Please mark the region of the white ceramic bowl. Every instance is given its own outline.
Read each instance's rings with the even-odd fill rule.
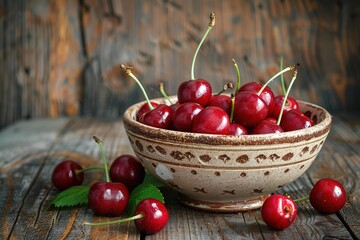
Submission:
[[[316,123],[313,127],[305,129],[277,134],[249,135],[237,137],[233,136],[191,133],[160,129],[145,125],[135,120],[136,113],[144,102],[140,102],[128,108],[124,114],[124,126],[133,150],[148,171],[178,193],[180,201],[191,207],[204,210],[222,212],[234,212],[245,211],[261,207],[264,200],[272,193],[295,180],[307,170],[315,159],[325,141],[331,127],[332,116],[324,109],[316,105],[304,102],[299,102],[300,108],[303,112],[307,112]],[[150,100],[161,103],[166,103],[163,98]]]

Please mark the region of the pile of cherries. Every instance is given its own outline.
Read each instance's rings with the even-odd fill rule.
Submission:
[[[141,163],[133,155],[121,155],[114,160],[108,170],[100,139],[93,137],[98,144],[102,153],[104,161],[104,167],[99,167],[95,166],[84,168],[78,163],[72,160],[65,160],[58,164],[53,171],[52,176],[52,183],[58,190],[63,191],[77,185],[82,185],[84,178],[84,172],[86,171],[100,168],[105,171],[106,177],[106,181],[101,181],[93,183],[89,189],[88,198],[88,205],[96,215],[105,216],[119,216],[124,213],[129,202],[130,192],[137,186],[143,182],[145,174],[145,170]],[[98,223],[83,223],[86,225],[95,226],[106,225],[112,223],[117,223],[126,222],[134,220],[135,226],[142,232],[146,234],[153,234],[158,232],[166,226],[169,216],[166,206],[159,200],[152,198],[146,198],[138,203],[133,216],[110,222]]]
[[[288,96],[292,85],[296,78],[297,74],[297,65],[285,68],[275,75],[264,84],[253,82],[240,86],[240,73],[234,58],[233,60],[237,74],[237,84],[235,90],[231,95],[227,94],[213,94],[211,83],[204,79],[194,77],[194,67],[197,54],[201,45],[209,32],[215,24],[215,15],[211,12],[209,26],[202,39],[194,55],[192,63],[190,80],[185,81],[180,84],[177,90],[177,102],[169,105],[150,101],[143,86],[132,72],[132,67],[126,66],[122,64],[120,66],[129,76],[135,80],[141,89],[146,99],[146,103],[142,106],[137,113],[136,119],[142,123],[157,128],[188,132],[213,134],[230,135],[260,134],[277,133],[296,130],[310,127],[315,124],[310,118],[300,111],[298,102],[295,99]],[[284,95],[275,96],[272,90],[267,85],[271,82],[278,76],[282,75],[288,71],[293,71],[293,77],[286,91],[283,87]]]

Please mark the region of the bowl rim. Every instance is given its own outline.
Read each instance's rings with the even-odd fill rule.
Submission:
[[[156,139],[163,142],[169,142],[179,144],[184,143],[188,144],[191,143],[205,145],[263,145],[287,143],[294,143],[302,141],[305,141],[328,134],[330,130],[332,122],[332,117],[326,109],[315,104],[298,100],[300,108],[304,107],[304,106],[312,108],[318,112],[320,111],[324,116],[322,121],[309,128],[275,134],[263,134],[234,136],[228,135],[204,134],[200,133],[184,132],[157,128],[143,124],[135,120],[137,111],[146,101],[137,102],[126,109],[123,115],[123,121],[125,130],[129,135],[130,131],[133,134],[150,139]],[[149,100],[156,102],[166,104],[166,98],[155,98]],[[176,100],[176,96],[171,96],[170,99]]]

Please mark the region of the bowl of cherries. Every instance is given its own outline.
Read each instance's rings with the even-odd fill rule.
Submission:
[[[215,23],[215,16],[211,13],[209,26],[194,55],[190,78],[179,85],[176,95],[150,100],[140,82],[132,72],[132,67],[121,65],[123,70],[138,83],[146,99],[129,107],[124,113],[123,120],[125,129],[134,152],[148,172],[178,193],[180,201],[193,208],[219,212],[237,212],[260,208],[269,195],[294,181],[309,168],[321,149],[331,128],[331,115],[323,108],[317,105],[291,98],[289,92],[297,76],[298,65],[293,65],[282,69],[265,83],[249,82],[241,86],[239,70],[234,59],[233,61],[237,74],[237,83],[231,94],[214,94],[211,85],[207,80],[194,77],[194,63],[201,44]],[[280,95],[276,95],[268,85],[273,80],[283,76],[287,72],[292,73],[292,78],[286,90]]]

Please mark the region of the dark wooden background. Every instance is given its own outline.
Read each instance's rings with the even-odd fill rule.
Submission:
[[[169,95],[175,94],[179,83],[190,78],[190,67],[193,54],[207,26],[209,12],[214,11],[216,15],[216,24],[199,53],[195,68],[195,76],[208,79],[218,92],[223,83],[237,79],[231,59],[235,57],[240,67],[242,82],[257,81],[263,82],[279,70],[279,60],[282,55],[286,65],[301,63],[299,74],[292,92],[294,97],[324,106],[332,113],[340,111],[360,111],[358,96],[360,89],[360,0],[323,0],[319,1],[305,0],[253,0],[202,1],[160,0],[139,1],[95,0],[0,0],[0,129],[20,119],[46,117],[75,116],[88,116],[111,119],[120,118],[127,107],[143,98],[136,84],[119,70],[119,64],[123,63],[134,66],[136,75],[142,81],[151,97],[159,97],[158,84],[163,81]],[[279,93],[278,82],[271,85]]]

